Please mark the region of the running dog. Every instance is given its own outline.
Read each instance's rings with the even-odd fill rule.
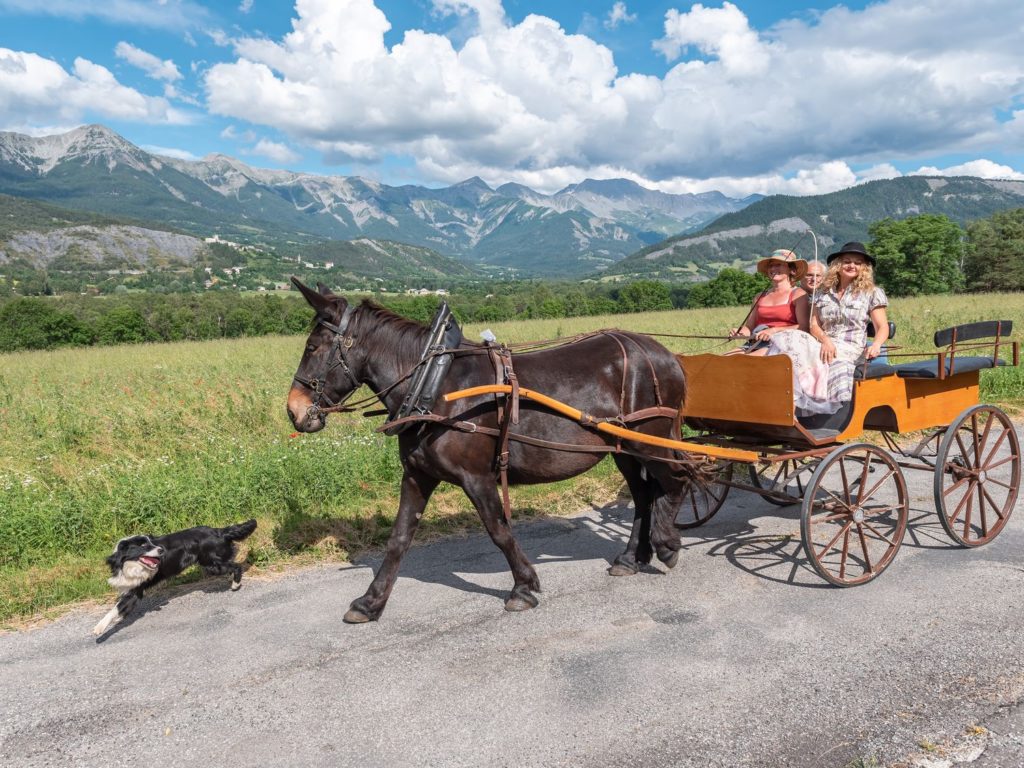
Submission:
[[[131,613],[143,596],[144,591],[167,579],[177,575],[196,563],[209,575],[232,574],[231,590],[239,589],[242,575],[242,566],[235,562],[236,543],[247,538],[258,526],[254,519],[239,524],[221,528],[201,526],[162,536],[136,535],[120,540],[112,553],[106,560],[112,574],[107,582],[121,593],[117,603],[93,629],[93,635],[100,636],[113,624]]]

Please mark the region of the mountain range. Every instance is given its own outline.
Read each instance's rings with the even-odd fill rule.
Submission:
[[[1003,210],[1024,207],[1024,181],[1004,181],[967,177],[932,177],[912,176],[869,182],[829,194],[800,197],[779,195],[767,197],[737,212],[726,214],[696,233],[675,236],[645,248],[607,269],[603,279],[633,280],[640,279],[699,280],[713,278],[723,266],[749,267],[758,259],[778,248],[793,248],[802,258],[811,259],[815,256],[815,235],[820,259],[824,260],[831,249],[851,240],[869,242],[869,225],[887,218],[899,220],[917,214],[942,214],[963,225]]]
[[[392,240],[426,248],[470,264],[538,276],[579,275],[604,269],[643,247],[684,231],[693,231],[726,213],[738,211],[761,197],[734,199],[717,192],[675,195],[649,190],[627,180],[583,181],[549,196],[513,183],[493,189],[477,177],[440,190],[412,185],[392,187],[359,177],[329,176],[254,168],[225,155],[212,155],[195,162],[150,154],[102,125],[87,125],[60,135],[38,137],[0,132],[0,192],[41,201],[72,209],[151,222],[197,236],[217,235],[227,240],[271,245],[280,251],[299,252],[311,243],[328,240]]]
[[[1024,181],[1003,181],[966,177],[910,177],[873,181],[824,195],[730,198],[717,192],[675,195],[652,191],[624,179],[582,181],[549,196],[513,183],[493,189],[477,177],[439,190],[414,185],[389,186],[359,177],[329,176],[254,168],[222,154],[191,162],[148,153],[102,125],[88,125],[60,135],[38,137],[0,132],[0,264],[16,262],[23,271],[57,265],[148,269],[165,263],[183,269],[207,261],[201,241],[211,237],[256,246],[283,259],[335,265],[327,276],[344,284],[384,279],[393,285],[498,275],[624,281],[645,278],[686,282],[710,279],[726,266],[750,269],[758,258],[782,246],[810,259],[849,239],[868,242],[871,223],[930,212],[945,215],[961,224],[1024,205]],[[286,263],[261,265],[264,283],[288,273]]]

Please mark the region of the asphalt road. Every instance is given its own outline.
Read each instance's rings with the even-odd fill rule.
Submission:
[[[952,547],[931,511],[931,477],[911,471],[912,526],[892,567],[873,583],[852,589],[828,588],[807,564],[800,547],[798,507],[779,509],[748,493],[735,493],[713,522],[686,535],[679,567],[667,574],[655,569],[627,578],[609,577],[605,567],[622,548],[632,511],[620,504],[515,528],[544,585],[539,609],[511,615],[501,609],[511,582],[502,556],[483,534],[413,547],[381,622],[349,627],[340,620],[350,601],[365,590],[378,557],[344,567],[329,565],[267,580],[244,578],[240,592],[230,593],[226,576],[147,596],[142,612],[98,642],[90,632],[107,607],[83,608],[44,628],[0,636],[0,764],[16,766],[114,765],[461,766],[772,766],[947,765],[953,758],[989,768],[1024,766],[1024,511],[1019,510],[996,542],[975,551]]]

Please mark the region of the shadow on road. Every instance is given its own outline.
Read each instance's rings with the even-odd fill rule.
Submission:
[[[804,552],[800,532],[800,506],[775,507],[751,494],[749,499],[730,501],[713,519],[700,528],[683,531],[683,552],[725,559],[731,565],[763,580],[812,589],[831,589],[812,568]],[[633,509],[621,500],[608,505],[593,507],[588,515],[572,518],[541,518],[513,524],[517,539],[530,561],[537,567],[550,562],[597,560],[609,564],[625,549],[633,521]],[[480,528],[479,532],[461,537],[451,537],[412,548],[401,563],[401,577],[505,600],[512,582],[505,559]],[[911,509],[902,548],[935,549],[957,549],[945,534],[933,509]],[[380,550],[370,550],[353,557],[351,568],[365,568],[374,574],[384,558]],[[508,574],[501,587],[490,586],[473,577]],[[649,574],[663,573],[659,562],[642,569]]]
[[[605,563],[594,567],[605,568],[625,549],[633,521],[633,509],[620,501],[606,506],[594,506],[588,516],[573,518],[543,518],[517,523],[513,520],[513,530],[520,545],[530,562],[537,566],[552,562],[597,560]],[[412,547],[401,563],[400,576],[505,600],[512,585],[512,579],[507,562],[501,552],[488,538],[481,525],[478,533],[432,541],[428,545]],[[384,555],[379,551],[367,551],[352,558],[353,566],[369,568],[375,573],[381,564]],[[498,588],[479,583],[472,577],[507,574],[507,583]],[[661,573],[656,567],[646,567],[645,572]]]
[[[125,618],[109,627],[104,633],[96,638],[96,643],[103,643],[153,612],[158,612],[174,599],[197,592],[208,594],[230,592],[231,578],[222,576],[205,577],[198,572],[184,574],[180,579],[156,587],[152,592],[147,592],[134,611]],[[249,564],[242,564],[243,572],[249,569]]]

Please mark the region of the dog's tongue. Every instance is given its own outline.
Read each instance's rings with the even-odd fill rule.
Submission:
[[[159,560],[155,558],[144,556],[139,558],[140,562],[147,567],[154,568],[158,567]]]

